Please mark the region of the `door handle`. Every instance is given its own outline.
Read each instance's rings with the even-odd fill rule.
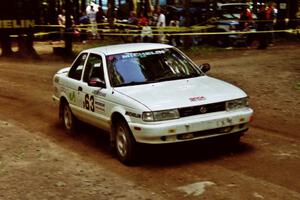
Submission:
[[[82,87],[80,85],[78,88],[78,91],[82,91]]]

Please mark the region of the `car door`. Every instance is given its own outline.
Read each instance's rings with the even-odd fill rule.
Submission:
[[[83,72],[85,63],[86,62],[88,53],[81,53],[72,65],[68,74],[68,77],[65,82],[64,85],[66,88],[66,93],[68,101],[74,115],[80,118],[81,113],[80,110],[82,110],[82,104],[83,100],[82,89],[83,86],[82,77]]]
[[[108,89],[106,88],[103,64],[102,56],[97,54],[90,53],[87,60],[85,70],[83,76],[83,90],[84,100],[83,105],[87,112],[88,121],[94,125],[103,129],[108,130],[109,128],[109,118],[107,115],[107,111],[106,109]],[[102,85],[100,86],[94,86],[88,83],[92,80],[101,81]]]

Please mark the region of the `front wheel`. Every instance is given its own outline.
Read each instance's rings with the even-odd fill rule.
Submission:
[[[136,159],[136,143],[128,126],[126,122],[122,120],[117,123],[115,131],[115,146],[117,153],[118,159],[123,163],[127,165],[132,165],[135,163]]]
[[[76,122],[76,119],[73,114],[68,104],[66,103],[64,103],[62,112],[62,118],[64,126],[67,130],[67,131],[72,132],[74,131]]]

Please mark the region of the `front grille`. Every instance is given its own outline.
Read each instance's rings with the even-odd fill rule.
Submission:
[[[219,128],[206,130],[196,132],[188,133],[181,134],[177,135],[177,139],[180,140],[192,139],[204,137],[212,135],[218,136],[216,135],[222,135],[228,133],[229,133],[236,127],[234,126],[228,126],[226,127]],[[243,130],[238,131],[240,132],[244,132],[248,130],[248,128],[247,128]],[[245,125],[244,123],[243,125]]]
[[[199,106],[195,106],[191,107],[180,108],[178,109],[179,111],[180,117],[185,117],[202,114],[210,113],[214,112],[225,111],[226,107],[225,102],[221,102],[217,103],[209,104]]]

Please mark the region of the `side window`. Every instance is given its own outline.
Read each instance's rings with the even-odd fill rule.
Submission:
[[[102,57],[99,55],[94,54],[90,54],[87,61],[85,70],[84,74],[83,79],[84,82],[88,82],[91,78],[98,78],[103,81],[104,81],[104,74],[103,70]]]
[[[87,53],[82,53],[76,60],[72,67],[71,68],[69,72],[69,77],[74,79],[79,80],[81,79],[82,72],[84,67],[84,65],[87,55]]]

